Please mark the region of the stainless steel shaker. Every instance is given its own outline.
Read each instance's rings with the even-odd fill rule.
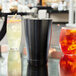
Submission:
[[[45,64],[47,63],[48,59],[48,53],[50,45],[51,35],[52,29],[51,31],[52,27],[51,29],[52,24],[52,20],[50,19],[44,19],[32,18],[28,18],[27,20],[27,17],[24,21],[24,23],[25,27],[24,25],[25,33],[26,46],[28,59],[28,63],[34,66],[46,65]]]

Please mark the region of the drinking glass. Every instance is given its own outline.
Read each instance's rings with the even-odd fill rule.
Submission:
[[[76,28],[72,27],[62,27],[60,34],[60,40],[59,41],[61,49],[64,54],[76,54]]]
[[[17,18],[20,18],[20,16],[13,16],[12,18],[8,20],[7,30],[8,44],[10,48],[17,48],[19,50],[21,38],[21,20]],[[14,17],[16,18],[13,18]]]

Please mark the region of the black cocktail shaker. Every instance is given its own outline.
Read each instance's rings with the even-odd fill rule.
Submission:
[[[42,19],[32,18],[28,18],[30,19],[25,19],[24,22],[25,26],[24,30],[25,28],[25,36],[26,42],[26,46],[28,58],[29,65],[30,64],[34,66],[38,66],[46,64],[48,60],[48,51],[50,46],[50,42],[51,38],[50,40],[51,34],[51,30],[52,20],[50,19]]]

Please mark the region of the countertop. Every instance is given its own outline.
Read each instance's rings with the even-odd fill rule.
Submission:
[[[55,59],[53,59],[49,58],[48,61],[47,65],[39,67],[34,67],[30,66],[27,62],[27,57],[23,57],[24,62],[23,63],[23,74],[22,72],[23,76],[59,76],[59,60]]]
[[[8,58],[6,58],[8,54],[4,54],[3,56],[5,57],[6,59],[5,60],[2,64],[0,63],[0,76],[59,76],[59,59],[52,59],[52,58],[50,58],[48,59],[47,65],[44,66],[43,65],[39,67],[33,67],[33,66],[31,66],[28,64],[28,62],[27,62],[27,56],[24,55],[23,57],[23,65],[22,65],[22,68],[20,68],[20,62],[19,59],[16,59],[16,56],[14,55],[14,58],[12,58],[13,60],[10,60],[10,65],[8,65],[8,61],[7,62]],[[22,75],[20,75],[21,73],[20,73],[20,69],[22,73]],[[8,68],[10,68],[8,69]],[[15,60],[14,59],[15,59]],[[15,61],[15,62],[14,62]],[[21,61],[22,62],[22,61]],[[10,65],[11,65],[11,66]],[[10,70],[9,70],[10,69]],[[9,71],[9,72],[8,72]],[[11,74],[11,75],[10,75]]]

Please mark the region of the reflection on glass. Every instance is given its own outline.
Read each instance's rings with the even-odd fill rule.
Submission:
[[[8,59],[8,75],[11,76],[21,76],[21,62],[20,55],[19,51],[15,49],[11,49],[9,52]]]
[[[25,76],[48,76],[48,70],[47,65],[40,67],[33,67],[28,64],[27,73],[27,75]]]
[[[76,55],[65,55],[61,58],[60,63],[60,76],[76,76]]]

